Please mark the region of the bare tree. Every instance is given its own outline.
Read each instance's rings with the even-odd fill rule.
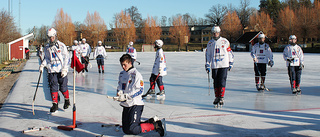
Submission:
[[[223,18],[227,11],[227,7],[225,6],[223,6],[219,4],[217,5],[212,6],[209,10],[209,13],[207,14],[205,14],[205,16],[208,22],[213,25],[221,25]]]
[[[162,16],[161,19],[161,26],[164,27],[166,26],[167,22],[167,17],[166,16]]]
[[[237,13],[238,15],[240,20],[243,27],[243,28],[247,27],[249,22],[249,18],[253,11],[253,9],[251,8],[249,8],[250,2],[250,0],[241,0],[240,2],[240,6],[238,10],[237,9]]]
[[[143,23],[141,14],[139,12],[137,7],[133,6],[129,7],[131,8],[125,9],[125,11],[129,16],[130,14],[131,19],[134,23],[136,28],[142,27]]]

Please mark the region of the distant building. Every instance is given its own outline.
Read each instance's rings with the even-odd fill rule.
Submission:
[[[245,45],[246,49],[246,51],[251,51],[252,46],[256,43],[258,42],[258,38],[259,34],[263,34],[263,32],[261,31],[257,32],[246,32],[239,37],[235,42],[234,45],[238,45],[242,47],[242,45]],[[271,43],[271,41],[266,35],[266,39],[265,42],[269,44]],[[237,47],[232,47],[236,49],[234,50],[237,50]]]
[[[12,60],[13,58],[18,59],[25,59],[26,57],[25,51],[26,49],[24,48],[29,48],[29,41],[34,38],[34,37],[33,33],[26,35],[22,37],[8,43],[9,47],[9,60]]]

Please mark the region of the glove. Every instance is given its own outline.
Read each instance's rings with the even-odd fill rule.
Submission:
[[[302,70],[304,68],[304,64],[300,63],[299,69]]]
[[[162,70],[162,68],[159,68],[159,74]]]
[[[233,62],[229,62],[229,66],[228,71],[231,71],[233,67]]]
[[[258,61],[256,57],[252,59],[254,60],[252,61],[257,62]]]
[[[117,94],[118,96],[117,101],[122,102],[128,100],[132,99],[130,97],[127,93],[123,93],[123,92],[121,89]]]
[[[268,63],[269,66],[272,67],[273,67],[274,63],[274,61],[270,60]]]
[[[211,72],[210,71],[210,65],[208,64],[206,64],[205,67],[207,73]]]
[[[42,65],[40,65],[39,70],[40,74],[41,73],[43,72],[44,66]]]
[[[62,69],[61,74],[62,78],[63,77],[67,76],[68,70],[66,69]]]
[[[288,60],[290,63],[295,59],[293,58],[287,58],[287,62]]]

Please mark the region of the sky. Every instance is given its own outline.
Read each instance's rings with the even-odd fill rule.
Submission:
[[[73,22],[77,21],[83,23],[86,16],[88,12],[91,14],[97,11],[104,20],[107,26],[112,22],[115,13],[119,13],[123,10],[132,6],[137,7],[143,18],[147,18],[149,16],[157,16],[159,19],[162,16],[170,17],[177,14],[183,14],[188,13],[197,17],[204,18],[204,15],[208,13],[211,7],[218,4],[227,6],[228,4],[232,4],[233,7],[239,7],[240,3],[240,0],[160,0],[162,1],[154,0],[87,0],[0,0],[0,5],[1,10],[9,10],[8,2],[10,1],[10,8],[13,16],[15,20],[16,26],[19,27],[19,21],[21,28],[21,34],[26,35],[28,29],[35,27],[33,26],[40,27],[43,25],[47,25],[51,26],[57,13],[58,9],[63,8],[64,12],[71,16]],[[260,2],[259,0],[250,0],[250,7],[258,9]],[[20,7],[20,22],[19,19],[19,1],[21,2]]]

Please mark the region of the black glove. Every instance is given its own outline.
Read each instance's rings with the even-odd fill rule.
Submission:
[[[287,58],[287,61],[292,62],[294,59],[295,58]]]

